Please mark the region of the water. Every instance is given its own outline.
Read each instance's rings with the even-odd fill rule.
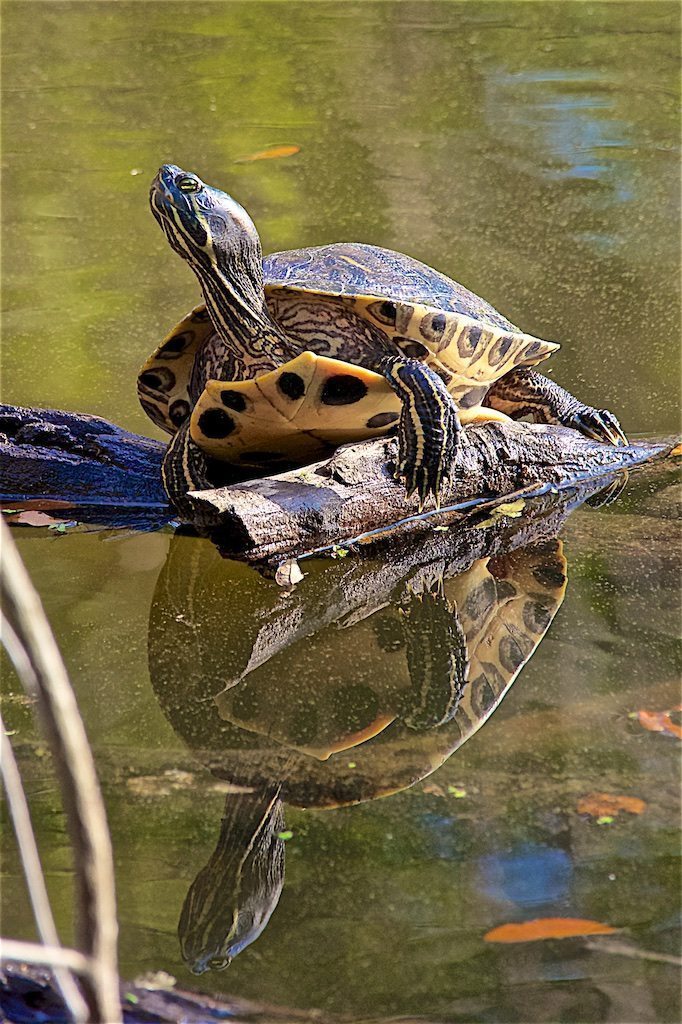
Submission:
[[[674,1021],[680,1018],[675,966],[590,948],[581,939],[496,947],[482,938],[496,924],[537,917],[583,916],[624,928],[620,944],[661,955],[678,952],[674,914],[679,903],[676,739],[641,728],[632,713],[674,707],[678,692],[679,567],[674,541],[674,476],[668,468],[639,471],[617,503],[601,509],[583,506],[561,525],[562,553],[519,544],[510,573],[518,588],[534,558],[566,558],[567,593],[552,592],[554,620],[487,723],[471,737],[456,724],[408,729],[394,720],[414,713],[416,690],[407,670],[410,650],[444,651],[443,620],[434,604],[414,636],[405,632],[406,580],[434,575],[425,557],[318,563],[290,598],[243,566],[223,562],[204,541],[169,536],[15,531],[72,674],[104,786],[116,855],[123,977],[164,968],[183,985],[368,1019],[410,1014],[455,1021]],[[136,431],[157,435],[136,404],[133,378],[147,353],[197,297],[194,279],[168,249],[146,208],[146,188],[160,162],[172,160],[233,193],[253,214],[267,250],[352,238],[402,249],[460,279],[528,331],[564,342],[550,364],[553,376],[587,401],[613,408],[629,433],[664,434],[678,427],[677,6],[670,4],[63,4],[14,3],[5,9],[3,42],[5,219],[4,401],[94,411]],[[260,811],[224,789],[224,779],[257,770],[261,796],[284,795],[283,822],[271,812],[271,863],[287,862],[257,906],[264,931],[223,971],[191,975],[176,931],[187,892],[207,864],[226,906],[234,906],[234,887],[215,852],[224,815],[239,849]],[[50,769],[9,672],[5,672],[6,710],[31,798],[59,924],[68,937],[71,911],[68,846]],[[34,937],[11,837],[3,830],[3,934]],[[576,813],[577,800],[593,791],[641,797],[647,810],[599,825]],[[443,538],[446,598],[463,608],[487,554],[459,563]],[[293,158],[240,164],[235,160],[278,143],[302,147]],[[215,705],[208,699],[249,667],[252,673]],[[197,966],[209,943],[191,944],[184,922],[185,953]],[[369,799],[407,780],[416,783],[386,798]],[[363,796],[357,807],[324,806]]]

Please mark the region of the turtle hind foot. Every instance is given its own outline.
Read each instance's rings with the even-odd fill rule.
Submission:
[[[446,482],[445,475],[438,465],[434,470],[426,464],[421,464],[408,467],[402,466],[396,471],[395,479],[404,485],[408,500],[416,493],[418,500],[418,509],[419,513],[423,512],[430,498],[433,498],[435,511],[439,509],[442,503],[444,486]]]
[[[577,430],[586,436],[594,440],[609,443],[615,446],[627,446],[628,441],[616,417],[609,411],[580,404],[562,421],[563,425]]]

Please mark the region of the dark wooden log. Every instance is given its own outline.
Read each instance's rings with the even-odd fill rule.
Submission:
[[[192,494],[197,517],[192,525],[216,535],[225,554],[255,562],[280,562],[289,557],[317,550],[400,522],[402,533],[424,530],[456,518],[468,507],[523,491],[524,495],[574,486],[581,481],[612,475],[670,452],[674,440],[640,441],[618,448],[596,442],[566,428],[510,422],[480,424],[465,430],[443,509],[437,515],[419,516],[416,498],[407,499],[403,488],[392,477],[398,442],[389,437],[342,448],[327,460],[294,471]],[[20,501],[61,502],[74,507],[73,518],[115,526],[158,527],[173,518],[161,484],[160,467],[165,447],[163,442],[135,435],[99,417],[56,410],[34,409],[0,405],[0,498],[6,504]]]
[[[385,438],[340,449],[329,460],[273,477],[191,494],[199,523],[220,531],[220,545],[226,554],[237,554],[251,561],[281,561],[288,555],[316,552],[329,545],[400,522],[402,529],[417,531],[450,522],[470,507],[521,493],[527,497],[553,489],[558,490],[600,477],[608,477],[670,452],[673,441],[639,441],[620,448],[596,442],[570,429],[554,426],[490,422],[466,429],[441,511],[419,516],[417,497],[407,498],[403,487],[392,478],[397,452],[397,440]]]
[[[65,411],[0,405],[0,499],[6,504],[30,501],[52,509],[56,503],[74,509],[73,518],[114,526],[158,527],[168,521],[172,515],[161,481],[160,469],[165,447],[162,442],[131,433],[99,417]]]

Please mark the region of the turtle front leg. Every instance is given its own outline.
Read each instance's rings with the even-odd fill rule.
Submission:
[[[627,440],[616,417],[607,410],[599,410],[584,404],[556,383],[533,369],[518,368],[511,371],[492,385],[487,394],[485,404],[515,419],[530,415],[534,422],[557,424],[576,429],[592,439],[616,445],[627,445]]]
[[[196,510],[187,498],[188,491],[208,489],[216,485],[209,477],[209,466],[207,457],[190,437],[189,430],[189,419],[180,428],[170,442],[162,463],[162,478],[165,491],[171,503],[183,519],[190,522],[196,517]]]
[[[421,361],[400,356],[383,358],[378,368],[400,399],[402,408],[398,431],[399,437],[399,462],[396,476],[404,482],[408,497],[416,491],[419,498],[420,512],[431,494],[438,508],[440,504],[442,487],[452,468],[461,429],[456,406],[444,383],[437,374]]]

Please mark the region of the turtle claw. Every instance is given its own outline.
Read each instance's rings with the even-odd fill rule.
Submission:
[[[596,509],[608,506],[619,498],[626,486],[628,479],[628,473],[625,469],[614,479],[599,491],[591,495],[587,498],[585,503],[591,507]]]
[[[444,485],[449,467],[448,463],[444,463],[444,459],[438,459],[435,464],[430,466],[424,463],[408,467],[403,463],[396,474],[396,479],[405,485],[406,495],[409,500],[415,492],[418,499],[418,512],[422,513],[430,497],[433,497],[435,510],[439,509],[442,501]]]
[[[627,445],[628,441],[616,417],[607,410],[600,410],[587,406],[580,406],[569,419],[566,425],[578,430],[586,436],[594,440],[611,444],[615,446]]]

